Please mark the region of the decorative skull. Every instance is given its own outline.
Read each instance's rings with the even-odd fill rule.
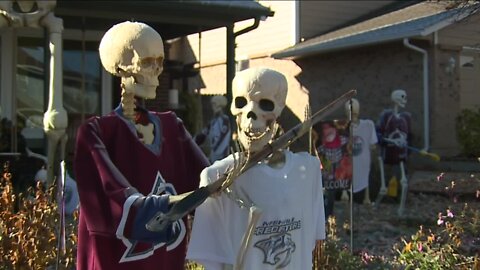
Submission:
[[[360,107],[358,100],[354,98],[352,98],[351,101],[352,102],[348,101],[345,103],[345,112],[347,117],[348,117],[352,116],[352,120],[354,120],[358,119],[359,115]]]
[[[106,70],[114,75],[122,78],[122,84],[126,93],[133,93],[138,97],[150,99],[155,98],[156,94],[156,89],[159,84],[158,77],[163,70],[164,50],[162,38],[153,28],[143,23],[126,21],[115,25],[107,31],[100,42],[99,51],[102,64]]]
[[[400,107],[404,108],[407,102],[407,95],[405,91],[401,89],[396,89],[398,90],[394,90],[391,95],[391,100]]]
[[[228,102],[225,96],[217,95],[218,96],[213,96],[211,99],[211,104],[212,110],[214,114],[217,114],[223,111],[227,105],[228,103]]]
[[[252,68],[238,72],[233,81],[233,101],[231,107],[231,112],[236,118],[238,129],[238,138],[244,148],[251,152],[255,152],[261,149],[271,140],[275,132],[274,125],[277,119],[285,106],[287,93],[287,80],[281,73],[267,68]]]

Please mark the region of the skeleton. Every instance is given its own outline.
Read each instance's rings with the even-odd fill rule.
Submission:
[[[273,139],[278,127],[277,120],[285,106],[287,93],[287,82],[284,76],[276,71],[264,68],[254,68],[239,72],[233,81],[231,112],[235,116],[238,129],[238,139],[243,147],[247,156],[245,162],[240,160],[240,164],[248,162],[248,156],[255,152],[260,150]],[[243,269],[244,256],[250,245],[250,239],[256,224],[261,215],[262,211],[249,197],[243,190],[233,191],[228,188],[225,191],[229,197],[237,203],[240,208],[249,208],[249,214],[248,227],[242,240],[242,244],[238,254],[235,269]],[[271,167],[281,167],[284,163],[284,155],[281,150],[272,154],[270,158],[266,161]],[[234,169],[225,184],[229,186],[235,178],[237,170]],[[235,161],[237,167],[239,162]]]
[[[158,84],[158,77],[162,71],[164,55],[162,38],[153,28],[143,23],[126,21],[113,26],[104,34],[99,47],[100,60],[106,71],[121,78],[122,98],[120,106],[107,115],[91,117],[79,126],[77,134],[76,151],[73,163],[78,186],[82,214],[80,220],[79,233],[77,266],[81,268],[91,268],[92,262],[96,265],[104,265],[108,268],[150,268],[154,265],[162,264],[164,268],[180,269],[183,265],[183,258],[185,250],[184,240],[187,232],[184,219],[178,218],[171,222],[166,231],[154,234],[147,232],[146,224],[156,211],[165,212],[176,199],[176,194],[188,192],[196,187],[201,170],[209,164],[206,158],[194,142],[180,119],[172,112],[155,112],[142,107],[143,99],[154,98]],[[91,234],[92,229],[106,223],[108,228],[103,231],[110,236],[101,241],[93,241],[95,236]],[[120,247],[108,250],[109,256],[100,256],[105,250],[106,245]],[[126,229],[125,224],[135,224],[133,229]],[[98,211],[109,213],[98,218]]]
[[[287,82],[284,76],[276,71],[261,68],[259,69],[249,69],[241,72],[234,78],[232,91],[233,97],[233,101],[231,107],[231,112],[236,118],[238,130],[238,138],[244,148],[251,152],[258,151],[270,141],[275,133],[275,124],[277,119],[285,106],[287,91]]]
[[[102,39],[99,48],[101,61],[105,69],[112,74],[121,78],[122,97],[121,102],[125,117],[134,121],[138,98],[151,99],[156,97],[156,89],[159,84],[158,77],[163,72],[164,51],[163,42],[161,36],[152,28],[144,23],[134,22],[123,22],[109,29]],[[146,144],[151,144],[154,138],[153,133],[153,123],[148,123],[147,125],[137,124],[135,126],[138,132],[143,135],[142,141]]]
[[[37,27],[44,26],[41,21],[43,17],[52,11],[56,4],[56,0],[44,0],[40,1],[22,0],[14,0],[12,1],[0,1],[0,15],[4,15],[0,19],[0,25],[3,26],[6,24],[13,27]],[[17,12],[14,8],[14,2],[18,5],[19,9]]]
[[[345,112],[347,116],[347,117],[351,117],[351,122],[353,126],[353,127],[357,127],[360,123],[359,115],[360,113],[360,105],[357,99],[352,98],[351,101],[345,103]],[[369,205],[371,204],[368,185],[365,190],[363,202],[364,204]],[[376,145],[366,141],[364,139],[363,143],[365,144],[369,144],[370,148],[368,151],[376,150]],[[345,190],[344,192],[343,190],[342,197],[346,196],[348,197]],[[355,149],[355,142],[356,141],[352,142],[354,144],[353,149]],[[373,122],[372,124],[372,128],[374,128]],[[357,136],[354,131],[354,136]],[[355,170],[353,171],[354,175],[355,175]],[[364,151],[367,151],[365,148]]]
[[[228,102],[225,96],[217,95],[212,97],[210,101],[213,114],[212,118],[204,128],[193,138],[198,145],[202,145],[206,142],[208,143],[209,151],[209,159],[211,163],[224,158],[228,156],[231,138],[230,118],[224,113],[224,110],[227,106]]]
[[[203,264],[206,269],[228,269],[225,264],[233,264],[234,269],[263,269],[268,264],[268,269],[305,269],[312,261],[302,256],[311,256],[311,249],[317,240],[323,239],[325,219],[319,160],[307,153],[294,153],[284,150],[292,141],[306,133],[315,122],[319,120],[319,112],[299,125],[282,135],[277,134],[277,120],[285,105],[287,93],[287,82],[285,77],[276,71],[264,68],[251,68],[237,73],[233,83],[231,113],[236,117],[238,140],[243,149],[205,169],[202,173],[201,189],[215,186],[218,181],[218,175],[230,167],[238,167],[237,160],[246,159],[245,174],[231,178],[228,174],[224,192],[217,198],[209,199],[196,210],[187,258]],[[317,228],[312,231],[293,228],[301,223],[301,228]],[[205,243],[205,236],[213,238],[211,242]],[[209,259],[209,254],[218,254],[217,258]],[[337,105],[342,106],[346,99]],[[273,197],[268,194],[278,194]],[[303,196],[300,201],[297,196]]]
[[[54,162],[58,147],[60,147],[60,160],[64,160],[66,142],[67,140],[66,129],[68,125],[68,120],[67,113],[63,106],[63,98],[62,81],[63,77],[62,68],[62,41],[63,23],[62,19],[55,17],[52,11],[56,5],[56,1],[51,0],[33,1],[18,0],[16,1],[0,1],[0,27],[10,26],[11,27],[44,27],[49,31],[51,59],[50,72],[49,97],[48,107],[43,119],[44,130],[48,139],[48,145],[47,154],[48,158],[47,167],[47,182],[50,186],[53,182],[55,165]],[[18,6],[18,11],[14,7],[15,2]]]
[[[391,116],[388,118],[387,125],[389,121],[393,123],[400,121],[403,128],[396,127],[396,129],[388,134],[383,134],[382,139],[387,145],[395,146],[399,149],[403,149],[405,153],[399,161],[398,163],[400,170],[400,183],[402,187],[401,194],[401,199],[399,208],[397,212],[399,216],[403,215],[408,187],[408,181],[406,175],[404,164],[404,159],[406,159],[406,151],[408,144],[407,140],[410,128],[409,124],[410,118],[410,114],[403,112],[404,113],[399,112],[400,109],[405,107],[407,102],[407,95],[405,91],[401,89],[396,89],[391,94],[391,100],[393,103],[393,108],[391,112]],[[383,156],[378,156],[381,178],[381,186],[376,203],[377,205],[379,203],[387,192],[384,169],[385,157]],[[406,128],[408,132],[404,132]]]
[[[223,111],[227,105],[228,102],[225,96],[220,96],[216,95],[218,96],[213,96],[211,100],[211,105],[213,114],[223,113]]]

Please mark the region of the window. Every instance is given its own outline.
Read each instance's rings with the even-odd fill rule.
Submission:
[[[34,152],[46,154],[46,140],[43,129],[43,115],[47,108],[48,102],[48,78],[45,71],[49,72],[49,54],[45,54],[44,40],[39,38],[18,37],[16,85],[15,97],[16,103],[16,126],[21,135],[16,141],[17,151],[21,151],[22,143]],[[85,42],[64,40],[63,45],[63,105],[68,114],[68,124],[67,133],[68,137],[67,150],[67,156],[73,154],[76,131],[81,122],[93,115],[99,115],[101,111],[101,66],[97,48],[98,42]]]

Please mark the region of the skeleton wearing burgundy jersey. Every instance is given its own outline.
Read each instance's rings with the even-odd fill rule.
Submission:
[[[106,70],[122,79],[122,102],[115,111],[105,116],[88,119],[78,130],[74,164],[80,201],[80,211],[78,237],[77,269],[132,269],[136,270],[147,269],[183,270],[186,244],[185,237],[186,233],[185,220],[176,220],[166,232],[151,232],[146,229],[145,225],[158,211],[166,212],[177,194],[193,190],[197,187],[201,170],[208,165],[208,161],[174,113],[170,112],[158,113],[145,110],[139,104],[142,98],[154,98],[158,82],[158,76],[161,72],[164,54],[162,39],[156,31],[146,24],[135,22],[126,22],[115,25],[107,32],[100,43],[100,57]]]
[[[398,164],[402,161],[406,161],[408,156],[408,149],[407,147],[411,140],[411,116],[409,112],[404,112],[394,113],[394,111],[390,109],[386,109],[381,113],[379,124],[379,131],[382,139],[380,143],[382,150],[382,156],[385,164]],[[403,141],[407,144],[395,144],[390,141]]]

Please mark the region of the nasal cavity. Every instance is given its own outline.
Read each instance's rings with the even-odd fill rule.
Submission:
[[[247,113],[247,118],[252,118],[254,120],[258,119],[257,118],[256,114],[253,112],[251,111]]]

